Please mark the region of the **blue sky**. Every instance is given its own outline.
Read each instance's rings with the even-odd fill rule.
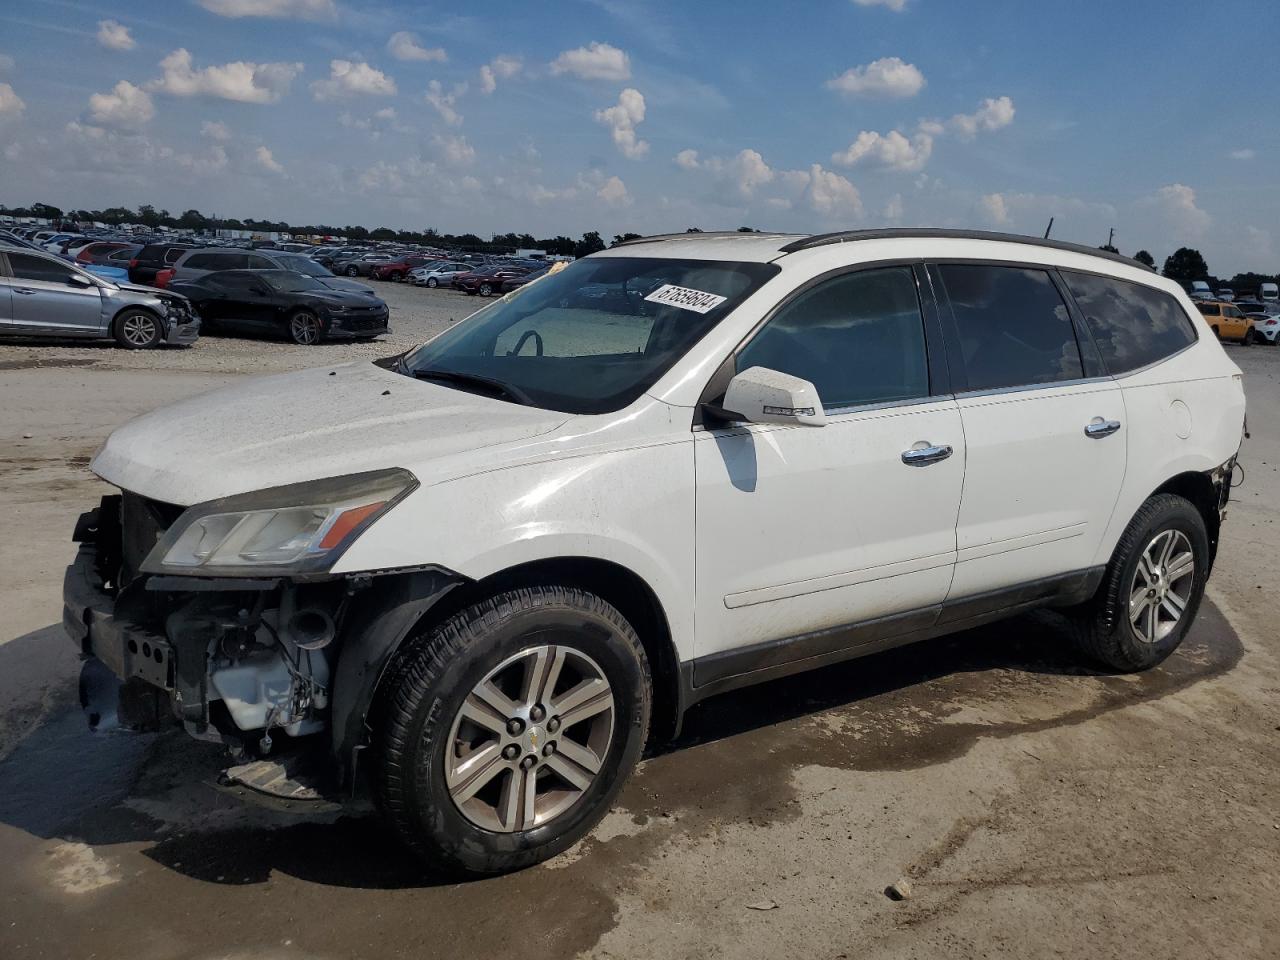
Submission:
[[[127,5],[37,0],[0,7],[0,203],[92,207],[143,204],[231,216],[478,232],[517,230],[541,235],[754,227],[806,231],[899,224],[982,227],[1040,234],[1052,214],[1056,237],[1100,245],[1112,226],[1124,253],[1146,247],[1160,260],[1180,244],[1200,247],[1215,273],[1280,269],[1280,109],[1273,51],[1280,29],[1280,5],[1263,0],[1042,3],[1010,0],[700,0],[561,0],[555,3],[364,3],[354,0],[137,0]]]

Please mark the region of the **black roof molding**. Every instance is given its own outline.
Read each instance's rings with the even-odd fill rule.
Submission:
[[[747,233],[739,231],[698,231],[691,233],[687,232],[655,235],[624,241],[613,246],[618,247],[682,239],[696,240],[711,238],[758,238],[795,236],[799,239],[809,239],[796,234],[788,233],[777,233],[766,231]]]
[[[1154,272],[1153,268],[1127,257],[1094,247],[1043,238],[997,232],[934,228],[891,228],[854,230],[814,235],[798,239],[780,247],[781,253],[791,253],[826,245],[867,240],[896,239],[961,239],[1003,242],[1035,246],[1076,253],[1108,260]]]

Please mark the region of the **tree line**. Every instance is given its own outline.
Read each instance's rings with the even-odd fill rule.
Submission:
[[[146,203],[136,208],[112,207],[101,210],[66,210],[50,204],[35,203],[27,207],[10,208],[0,204],[0,215],[43,218],[55,221],[96,222],[112,225],[141,224],[153,229],[164,227],[195,232],[212,232],[220,229],[288,233],[307,236],[343,236],[352,241],[385,241],[438,246],[481,253],[502,253],[520,249],[541,249],[552,255],[581,257],[605,249],[606,244],[599,231],[587,231],[578,240],[562,235],[539,239],[528,233],[493,234],[489,240],[472,233],[458,234],[441,233],[432,228],[419,231],[394,229],[383,226],[370,229],[360,225],[315,224],[298,226],[282,221],[228,218],[206,215],[195,209],[189,209],[177,216]],[[1207,280],[1213,288],[1225,284],[1243,289],[1256,288],[1261,282],[1278,282],[1278,276],[1249,272],[1236,274],[1227,281],[1211,274],[1202,253],[1192,248],[1182,247],[1166,258],[1161,273],[1185,285],[1194,280]],[[1138,250],[1132,258],[1155,270],[1156,260],[1147,250]],[[611,246],[641,238],[641,234],[628,232],[613,235]],[[1099,249],[1120,253],[1114,246],[1105,245]],[[755,228],[743,226],[737,232],[757,232]],[[703,232],[697,227],[689,227],[687,233]]]

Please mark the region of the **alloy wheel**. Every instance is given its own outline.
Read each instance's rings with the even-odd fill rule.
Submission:
[[[530,830],[562,814],[580,801],[599,775],[614,732],[615,696],[607,678],[592,658],[570,646],[542,645],[525,649],[502,662],[470,691],[452,723],[445,760],[445,780],[450,797],[464,817],[483,829],[504,833]]]
[[[1145,643],[1154,644],[1166,638],[1180,623],[1192,593],[1195,570],[1194,551],[1188,538],[1181,530],[1169,529],[1157,533],[1140,555],[1130,590],[1129,611],[1130,624],[1136,638]]]
[[[319,342],[320,336],[320,329],[318,320],[312,315],[300,312],[292,317],[290,323],[290,333],[295,343],[302,345],[313,345]]]
[[[157,336],[156,320],[144,314],[136,313],[124,318],[121,328],[122,336],[131,344],[138,347],[148,346]]]

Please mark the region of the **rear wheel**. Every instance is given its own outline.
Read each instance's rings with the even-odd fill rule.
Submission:
[[[1250,327],[1246,331],[1242,341],[1244,345],[1249,346],[1254,344],[1256,339],[1256,334],[1254,328]]]
[[[298,310],[291,315],[289,321],[289,334],[292,341],[296,344],[306,346],[318,344],[322,338],[322,330],[320,322],[314,314],[306,310]]]
[[[359,270],[354,266],[350,266],[346,268],[346,274],[350,277],[355,277],[359,276]]]
[[[391,271],[387,278],[394,282],[398,282],[404,280],[404,273],[401,271]]]
[[[614,607],[592,594],[573,588],[546,586],[512,590],[478,603],[411,640],[384,683],[377,715],[375,786],[380,806],[407,844],[438,870],[456,876],[496,874],[530,865],[563,852],[601,819],[638,759],[648,731],[652,686],[643,647],[631,626]]]
[[[437,278],[433,277],[429,277],[426,281],[426,286],[430,288],[434,288],[438,286],[438,282]]]
[[[480,285],[479,292],[481,296],[488,297],[493,294],[493,286],[489,283],[485,282]]]
[[[1096,596],[1074,616],[1075,636],[1084,654],[1113,670],[1128,671],[1145,670],[1161,662],[1179,646],[1194,620],[1203,597],[1210,561],[1209,541],[1203,517],[1192,503],[1173,494],[1161,494],[1146,500],[1122,535]]]
[[[161,323],[158,317],[146,310],[137,309],[124,311],[116,317],[113,327],[113,334],[117,342],[127,349],[143,349],[158,346],[163,334]]]

